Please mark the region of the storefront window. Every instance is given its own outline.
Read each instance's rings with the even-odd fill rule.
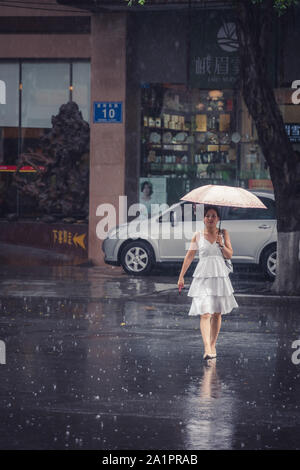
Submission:
[[[188,89],[184,86],[165,84],[161,85],[150,85],[142,87],[142,120],[141,177],[146,178],[151,182],[151,178],[163,178],[166,182],[167,204],[173,204],[186,192],[200,185],[209,184],[235,184],[237,176],[237,147],[232,141],[232,134],[236,129],[234,95],[232,90],[210,90]]]
[[[300,151],[300,105],[297,105],[292,102],[292,97],[294,90],[290,88],[282,88],[280,89],[276,89],[275,92],[276,98],[282,114],[287,134],[293,146],[294,150]]]
[[[241,100],[240,111],[240,133],[232,137],[236,140],[239,150],[240,157],[239,160],[239,171],[238,173],[240,185],[248,189],[272,189],[272,185],[268,168],[263,154],[259,146],[256,128],[252,119],[243,100]]]
[[[68,63],[29,63],[22,63],[22,128],[51,128],[51,117],[57,114],[61,104],[66,103],[69,99],[70,73],[70,67]]]
[[[19,65],[14,63],[0,63],[0,76],[1,84],[0,107],[0,123],[1,127],[12,128],[18,127],[19,119],[19,109],[18,105],[19,101],[18,99],[19,89]]]
[[[293,147],[296,152],[298,158],[297,169],[297,180],[300,184],[300,105],[293,103],[292,98],[293,94],[295,90],[290,88],[283,88],[275,90],[276,98],[280,108],[283,118],[285,125],[286,132]]]
[[[7,213],[16,211],[17,200],[15,187],[14,189],[12,185],[13,169],[18,156],[18,143],[19,121],[19,64],[3,62],[0,65],[1,94],[0,99],[0,217]]]
[[[22,135],[21,149],[22,153],[33,152],[40,152],[40,139],[44,134],[50,130],[52,126],[51,121],[52,116],[57,115],[60,105],[69,101],[70,88],[70,65],[67,63],[37,63],[27,62],[22,64],[22,98],[21,137]],[[22,194],[19,200],[19,211],[21,216],[33,217],[40,214],[36,207],[36,200],[26,194]],[[29,177],[34,183],[35,175],[27,175],[27,181]]]
[[[242,185],[251,189],[267,189],[272,190],[273,186],[270,177],[269,168],[259,145],[256,129],[254,123],[249,114],[244,103],[242,103],[241,122],[241,135],[239,136],[240,156],[240,162],[239,179]],[[293,90],[289,88],[274,89],[275,96],[282,115],[285,126],[286,132],[295,151],[300,151],[300,107],[292,103],[292,94]],[[300,179],[300,157],[299,159],[299,181]]]
[[[90,121],[90,64],[87,62],[77,62],[72,65],[72,100],[77,103],[78,106],[83,115],[83,119],[88,122]]]
[[[166,189],[165,198],[161,197],[161,202],[165,202],[169,205],[178,201],[182,195],[198,186],[209,184],[237,185],[250,189],[261,189],[272,190],[273,187],[268,166],[259,144],[256,128],[239,91],[231,90],[205,90],[194,88],[190,89],[182,85],[164,84],[143,84],[142,95],[141,181],[147,180],[149,184],[158,185],[159,180],[164,181]],[[275,95],[283,117],[287,134],[295,150],[300,152],[300,107],[292,103],[292,89],[275,89]],[[299,159],[299,181],[300,179],[300,157]]]
[[[26,173],[26,182],[35,184],[36,174],[30,165],[30,155],[44,153],[45,146],[41,145],[41,140],[52,128],[52,117],[58,115],[61,105],[68,103],[73,100],[77,103],[84,119],[89,122],[90,65],[87,61],[73,62],[45,61],[37,62],[22,61],[14,63],[0,62],[0,216],[13,220],[19,217],[33,218],[43,215],[38,207],[36,198],[24,193],[16,188],[13,177],[22,154],[29,156],[21,172]],[[88,166],[88,152],[83,164]],[[5,91],[5,103],[3,96]]]

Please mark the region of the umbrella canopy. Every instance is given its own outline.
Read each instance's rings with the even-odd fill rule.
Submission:
[[[188,193],[180,199],[183,200],[201,204],[223,206],[227,206],[245,208],[257,208],[268,209],[257,196],[250,192],[242,188],[229,186],[215,185],[206,185],[197,188]]]

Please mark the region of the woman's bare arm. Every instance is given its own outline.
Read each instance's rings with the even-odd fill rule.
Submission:
[[[180,284],[183,288],[184,284],[184,276],[194,258],[198,248],[197,241],[197,231],[193,236],[191,240],[189,248],[184,259],[179,277],[178,282],[178,287]]]
[[[229,235],[228,231],[225,229],[223,229],[224,243],[225,243],[223,249],[222,247],[222,252],[225,258],[229,259],[232,258],[233,254],[233,251]]]

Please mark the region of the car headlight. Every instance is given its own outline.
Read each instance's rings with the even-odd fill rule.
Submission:
[[[117,227],[116,227],[112,229],[108,232],[107,237],[108,238],[117,238],[118,232],[119,232],[119,228]]]

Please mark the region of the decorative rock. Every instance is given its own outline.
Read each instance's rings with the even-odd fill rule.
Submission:
[[[38,140],[39,154],[31,149],[26,153],[21,154],[18,163],[16,172],[14,176],[14,182],[22,194],[32,196],[37,202],[38,208],[46,215],[60,215],[64,217],[72,217],[85,218],[88,214],[89,180],[89,124],[84,120],[76,102],[69,102],[62,105],[57,116],[52,116],[52,129]],[[32,175],[20,172],[20,167],[28,165],[34,167],[37,171],[33,182]],[[44,170],[39,170],[40,166],[44,166]]]

